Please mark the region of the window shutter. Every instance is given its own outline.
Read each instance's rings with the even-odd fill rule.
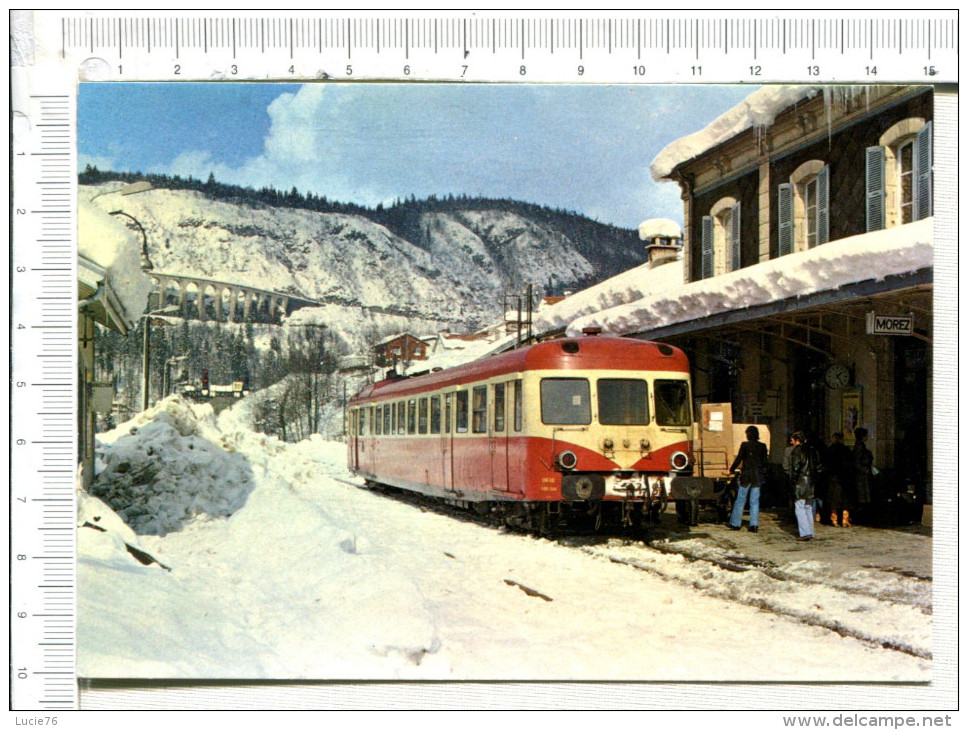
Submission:
[[[829,165],[825,165],[819,172],[817,178],[817,240],[818,244],[828,243],[829,239],[829,182],[830,176],[829,169]]]
[[[700,278],[709,278],[713,276],[713,218],[705,215],[702,219],[701,244],[701,267]]]
[[[880,146],[866,148],[866,210],[867,232],[882,230],[885,226],[885,150]]]
[[[928,122],[917,134],[914,145],[914,169],[915,183],[914,220],[920,220],[932,215],[932,123]]]
[[[786,255],[793,252],[793,188],[791,184],[784,183],[778,186],[778,211],[779,231],[778,252],[780,256]]]
[[[730,223],[731,223],[730,239],[731,247],[732,270],[738,270],[741,266],[741,220],[740,216],[741,204],[738,202],[732,206]]]

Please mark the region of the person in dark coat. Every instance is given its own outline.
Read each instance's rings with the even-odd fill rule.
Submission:
[[[794,448],[790,456],[791,480],[793,484],[795,500],[794,510],[798,526],[799,540],[811,540],[814,536],[814,507],[815,487],[821,468],[819,456],[814,448],[806,443],[806,437],[802,431],[796,431],[791,438],[794,443]]]
[[[838,432],[832,435],[832,440],[826,451],[825,460],[825,470],[827,482],[827,499],[831,523],[834,526],[850,527],[851,496],[853,477],[853,455],[851,449],[844,444],[844,437],[842,433]]]
[[[871,501],[870,480],[873,463],[873,456],[866,444],[869,432],[864,428],[858,428],[854,431],[855,441],[853,452],[854,476],[854,490],[857,504],[860,509],[866,508]]]
[[[739,530],[748,495],[750,519],[748,530],[757,533],[760,496],[760,491],[766,480],[768,453],[765,444],[759,441],[759,430],[754,426],[749,426],[746,430],[747,440],[741,444],[738,454],[730,467],[730,473],[735,474],[739,468],[738,491],[728,524],[731,530]]]

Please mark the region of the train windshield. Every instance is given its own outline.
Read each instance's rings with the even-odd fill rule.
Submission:
[[[649,421],[648,386],[646,381],[633,379],[600,379],[597,384],[599,422],[604,425],[647,425]]]
[[[582,425],[591,423],[590,392],[590,387],[587,379],[575,378],[549,378],[541,380],[541,405],[542,423],[550,425]]]
[[[659,425],[666,426],[690,426],[692,422],[688,384],[685,380],[656,380],[654,385],[655,395],[656,420]]]

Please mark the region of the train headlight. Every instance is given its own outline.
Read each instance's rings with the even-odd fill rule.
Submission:
[[[689,458],[687,454],[681,451],[675,451],[670,458],[670,464],[673,471],[683,471],[687,469],[689,465]]]
[[[563,451],[558,454],[556,461],[559,467],[566,470],[573,470],[577,465],[577,457],[572,451]]]

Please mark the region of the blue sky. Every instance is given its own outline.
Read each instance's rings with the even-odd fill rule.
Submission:
[[[80,85],[78,115],[78,162],[116,171],[176,174],[204,179],[212,172],[221,182],[315,193],[333,200],[371,205],[411,196],[461,194],[511,198],[576,211],[605,222],[633,228],[646,218],[667,217],[682,221],[682,206],[677,185],[653,183],[648,169],[653,158],[668,142],[701,129],[756,89],[736,86],[675,86],[325,83],[321,84],[221,83],[109,83]]]

